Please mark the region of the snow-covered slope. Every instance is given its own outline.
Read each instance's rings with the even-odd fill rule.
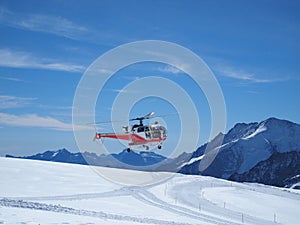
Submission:
[[[97,174],[87,166],[81,165],[8,158],[0,158],[0,224],[104,224],[108,225],[115,224],[193,224],[231,224],[287,224],[291,225],[298,224],[300,196],[299,191],[276,188],[268,186],[253,184],[244,184],[208,177],[173,174],[169,180],[148,186],[123,186],[109,182]],[[141,180],[148,176],[159,176],[161,173],[155,173],[106,168],[102,168],[124,178]]]
[[[263,179],[254,180],[247,177],[248,172],[261,162],[266,161],[266,164],[271,165],[275,170],[269,169],[268,172],[275,173],[270,176],[276,176],[276,173],[284,173],[285,170],[292,170],[288,166],[293,154],[287,154],[291,156],[281,159],[287,162],[278,161],[276,165],[274,160],[270,163],[274,154],[296,152],[300,152],[300,125],[285,120],[281,120],[274,118],[270,118],[260,123],[252,123],[248,124],[242,123],[236,125],[225,135],[221,134],[219,135],[224,137],[223,144],[219,149],[219,153],[211,165],[203,171],[200,171],[199,167],[201,160],[205,160],[206,155],[204,153],[207,145],[200,147],[193,155],[189,163],[184,164],[181,170],[182,173],[189,174],[202,174],[227,179],[231,177],[232,179],[236,178],[240,181],[253,181],[262,182]],[[298,174],[295,169],[295,174],[286,174],[286,177],[283,176],[281,182],[277,182],[276,184],[283,187],[283,181]],[[279,162],[281,165],[281,171],[277,171]],[[272,183],[265,179],[266,183]],[[295,166],[300,170],[299,165]],[[237,176],[242,174],[246,174],[243,176]]]

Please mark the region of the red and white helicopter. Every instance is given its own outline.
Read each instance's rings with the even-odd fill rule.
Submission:
[[[128,121],[139,121],[139,124],[135,124],[131,126],[123,126],[124,133],[98,133],[97,131],[93,141],[105,138],[109,138],[123,140],[128,141],[128,146],[127,151],[130,152],[132,148],[143,148],[147,150],[156,145],[158,149],[162,149],[162,144],[167,138],[167,129],[156,121],[154,123],[150,123],[146,125],[143,124],[143,120],[151,119],[155,112],[151,112],[144,116],[131,119]],[[94,123],[96,124],[102,124],[101,123]]]

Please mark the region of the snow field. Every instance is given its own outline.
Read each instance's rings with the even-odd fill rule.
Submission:
[[[175,225],[184,224],[263,224],[297,224],[300,213],[299,205],[300,201],[300,192],[266,186],[265,185],[236,183],[208,177],[174,174],[169,180],[150,186],[126,186],[115,184],[101,177],[88,166],[17,159],[0,158],[0,224],[135,224],[171,224]],[[142,179],[146,176],[156,176],[157,174],[143,172],[111,169],[105,168],[106,171],[112,170],[114,174],[123,178],[134,175],[135,179]]]

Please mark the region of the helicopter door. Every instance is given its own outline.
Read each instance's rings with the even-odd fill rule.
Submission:
[[[145,132],[145,137],[147,138],[151,138],[151,135],[150,130],[148,126],[145,126],[145,130],[144,128]]]
[[[151,138],[150,135],[149,127],[147,126],[139,126],[137,129],[137,133],[142,136],[146,138]]]

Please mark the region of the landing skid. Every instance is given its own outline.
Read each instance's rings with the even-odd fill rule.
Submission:
[[[142,146],[146,149],[145,150],[149,151],[150,147],[149,149],[149,146],[145,145]],[[162,149],[162,145],[158,145],[157,147],[159,150]],[[131,152],[131,148],[127,148],[126,150],[128,153]],[[133,149],[138,152],[138,151],[142,151],[140,150],[139,150]]]

